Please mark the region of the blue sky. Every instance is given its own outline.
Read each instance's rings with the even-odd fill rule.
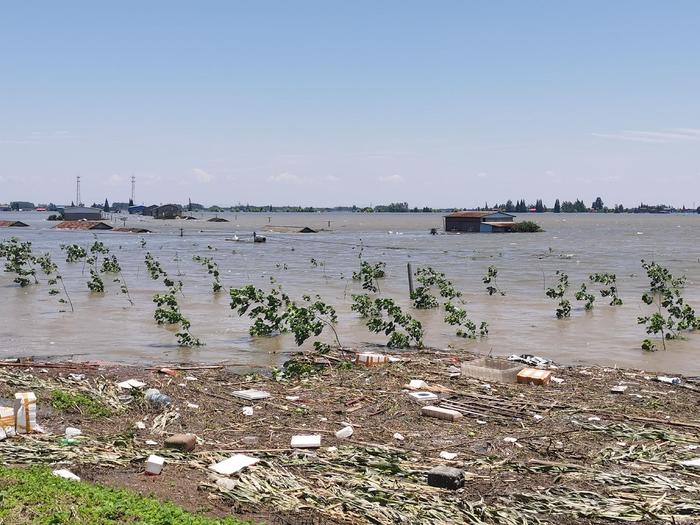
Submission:
[[[75,175],[81,175],[84,201],[128,200],[131,174],[137,177],[137,202],[193,201],[224,205],[249,203],[338,205],[406,201],[412,205],[469,206],[509,199],[602,199],[632,205],[642,200],[700,206],[700,2],[598,1],[575,2],[539,1],[314,1],[198,2],[166,1],[66,2],[5,2],[0,11],[0,202],[18,199],[67,202],[73,198]]]

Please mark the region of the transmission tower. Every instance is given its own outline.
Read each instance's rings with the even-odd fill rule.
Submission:
[[[80,182],[80,176],[77,176],[76,179],[76,206],[80,206],[82,205],[81,201]]]
[[[131,200],[134,205],[136,201],[135,200],[135,176],[132,175],[131,180]]]

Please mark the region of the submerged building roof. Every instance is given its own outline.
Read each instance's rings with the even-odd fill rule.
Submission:
[[[77,220],[75,221],[64,221],[56,225],[54,229],[79,230],[112,230],[111,226],[103,222],[95,221]]]
[[[486,217],[497,214],[501,215],[510,216],[512,217],[512,215],[502,211],[498,210],[492,210],[488,211],[464,211],[454,212],[447,215],[444,217],[453,218],[469,218],[478,219]]]
[[[28,227],[28,224],[18,221],[0,220],[0,227]]]

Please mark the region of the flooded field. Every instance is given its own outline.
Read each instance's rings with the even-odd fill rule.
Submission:
[[[425,345],[461,348],[492,354],[533,353],[564,363],[596,363],[700,375],[700,334],[689,334],[686,340],[671,341],[667,352],[645,353],[639,347],[646,335],[635,319],[648,310],[639,299],[648,283],[639,259],[652,259],[689,278],[684,296],[691,305],[700,310],[700,215],[607,215],[543,214],[532,217],[547,231],[537,234],[475,234],[430,236],[429,229],[442,226],[441,214],[217,214],[230,222],[207,222],[212,214],[194,214],[199,220],[158,221],[143,217],[114,215],[108,222],[115,226],[142,227],[153,231],[146,235],[98,231],[97,236],[118,258],[135,304],[131,306],[113,282],[105,277],[106,294],[91,294],[85,285],[90,273],[80,264],[67,264],[59,245],[70,243],[87,245],[95,239],[92,232],[56,231],[44,213],[24,213],[0,213],[0,220],[14,219],[29,223],[29,228],[0,229],[0,240],[12,236],[31,241],[35,253],[49,252],[58,263],[76,310],[62,313],[56,297],[49,296],[45,278],[40,286],[17,288],[9,274],[0,273],[0,356],[61,356],[129,362],[198,361],[224,361],[245,367],[278,365],[296,348],[291,337],[251,338],[248,334],[249,319],[239,317],[230,309],[227,291],[214,295],[207,270],[192,260],[194,255],[213,257],[220,267],[224,289],[252,284],[266,289],[272,276],[293,299],[305,293],[318,294],[338,309],[340,339],[345,346],[386,340],[369,332],[350,308],[352,294],[361,291],[350,275],[359,267],[359,252],[366,261],[387,263],[387,278],[380,282],[381,294],[408,306],[407,262],[416,268],[427,264],[445,273],[464,294],[471,319],[489,322],[490,337],[472,342],[455,337],[453,328],[443,323],[440,310],[411,311],[426,328]],[[147,250],[158,258],[166,271],[184,282],[181,310],[192,323],[191,331],[207,345],[196,349],[178,349],[173,333],[154,323],[152,295],[164,288],[147,275],[143,259]],[[616,272],[623,306],[612,308],[599,295],[591,313],[572,297],[576,289],[593,272]],[[556,269],[567,272],[570,278],[571,320],[555,319],[555,302],[545,296],[544,287],[554,285]],[[482,278],[491,264],[499,269],[499,285],[507,295],[487,296]],[[267,243],[252,244],[252,231],[267,236]],[[292,233],[304,226],[323,231],[313,234]]]

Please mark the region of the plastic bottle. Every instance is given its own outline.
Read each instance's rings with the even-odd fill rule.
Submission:
[[[152,388],[147,390],[144,395],[146,400],[151,404],[157,407],[164,407],[168,406],[172,404],[172,398],[162,393],[157,389]]]

